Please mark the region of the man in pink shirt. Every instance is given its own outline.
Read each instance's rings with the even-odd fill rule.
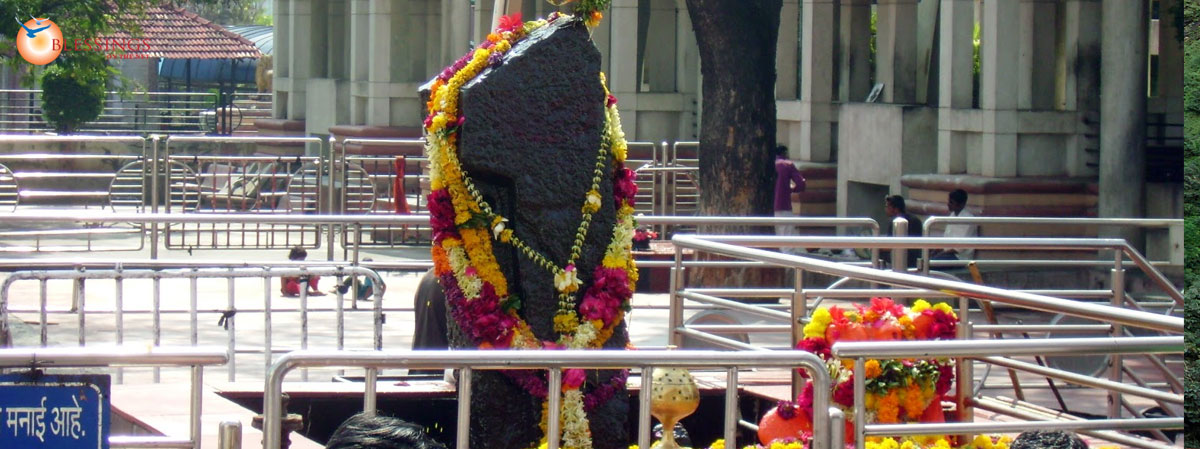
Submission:
[[[792,211],[791,193],[804,191],[806,183],[805,179],[795,165],[788,157],[788,150],[786,146],[780,145],[775,148],[775,166],[776,176],[774,196],[774,217],[792,217],[797,215]],[[776,235],[784,236],[789,235],[799,235],[797,228],[791,225],[776,225]],[[795,254],[805,253],[802,248],[786,248],[783,252]]]

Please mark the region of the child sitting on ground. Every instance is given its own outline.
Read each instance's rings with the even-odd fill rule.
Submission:
[[[302,284],[307,284],[308,290],[308,296],[322,296],[325,294],[318,289],[319,276],[302,276],[300,277],[281,277],[281,292],[284,296],[291,297],[297,297],[301,295]],[[307,256],[306,250],[300,246],[296,246],[290,250],[288,258],[292,261],[304,261]]]
[[[355,292],[355,299],[359,300],[370,301],[374,291],[374,281],[369,277],[364,276],[359,279],[358,287]],[[336,286],[334,291],[330,291],[333,293],[345,294],[350,291],[356,276],[350,276],[345,278],[342,283]],[[362,262],[371,262],[372,258],[365,258]],[[386,285],[381,285],[381,289],[386,291]]]

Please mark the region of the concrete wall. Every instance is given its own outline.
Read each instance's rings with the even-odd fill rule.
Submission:
[[[838,140],[839,144],[837,209],[840,216],[868,216],[878,214],[883,196],[890,194],[904,194],[900,175],[912,173],[927,173],[936,169],[937,142],[935,130],[937,109],[917,106],[862,103],[848,103],[841,106],[838,118]],[[882,190],[865,186],[884,186]]]

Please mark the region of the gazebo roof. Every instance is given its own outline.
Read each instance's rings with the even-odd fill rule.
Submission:
[[[129,14],[125,18],[128,23],[136,23],[141,29],[140,37],[148,40],[150,50],[135,50],[125,54],[147,57],[160,58],[209,60],[214,59],[257,59],[262,55],[254,44],[245,38],[193,13],[178,7],[169,5],[147,6],[144,17],[135,17]],[[120,39],[131,38],[131,34],[126,31],[119,31],[107,37]]]

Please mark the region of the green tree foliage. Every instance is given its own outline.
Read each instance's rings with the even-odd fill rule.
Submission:
[[[1185,301],[1185,323],[1196,323],[1200,318],[1200,263],[1200,227],[1200,43],[1196,34],[1200,29],[1200,5],[1192,1],[1184,1],[1185,63],[1184,97],[1185,107],[1185,240],[1186,244],[1185,263],[1186,290]],[[1198,362],[1200,355],[1196,345],[1200,340],[1194,326],[1187,326],[1186,337],[1187,342],[1185,382],[1186,410],[1185,422],[1192,423],[1200,422],[1200,409],[1196,405],[1200,397],[1200,372]],[[1200,426],[1188,425],[1185,431],[1185,447],[1200,447]]]
[[[178,6],[216,23],[224,25],[271,25],[273,21],[271,16],[267,14],[263,4],[257,0],[185,0],[176,2]]]

